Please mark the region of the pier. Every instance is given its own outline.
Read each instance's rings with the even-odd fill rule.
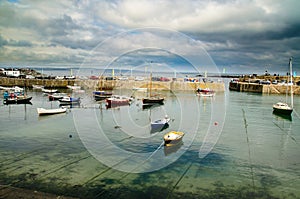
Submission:
[[[286,94],[287,92],[290,93],[291,86],[284,85],[280,85],[270,84],[269,85],[253,83],[245,82],[230,82],[229,85],[229,90],[243,92],[250,92],[266,94]],[[298,95],[300,95],[300,86],[296,85],[293,85],[293,94]]]
[[[149,80],[137,81],[132,79],[126,80],[104,80],[106,79],[94,80],[88,79],[84,80],[80,79],[70,80],[46,79],[30,79],[8,78],[0,78],[0,86],[13,87],[11,86],[27,87],[31,88],[33,84],[34,85],[42,85],[46,88],[67,88],[67,85],[76,85],[80,86],[84,89],[101,89],[105,90],[124,89],[145,88],[149,88]],[[201,82],[186,82],[181,79],[175,79],[177,80],[165,81],[152,81],[152,90],[159,90],[188,91],[194,91],[198,88],[209,88],[214,90],[217,92],[225,92],[225,87],[224,82],[211,82],[207,83]]]

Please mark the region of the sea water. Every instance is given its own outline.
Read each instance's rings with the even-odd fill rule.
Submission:
[[[63,114],[39,117],[36,111],[36,107],[59,108],[58,101],[50,102],[41,92],[28,90],[27,94],[33,96],[32,105],[0,105],[0,184],[47,192],[55,194],[85,198],[200,198],[251,198],[256,197],[295,198],[300,196],[300,172],[299,168],[300,158],[300,121],[299,117],[300,97],[294,96],[294,110],[291,119],[272,114],[272,105],[278,101],[285,100],[285,96],[234,92],[219,93],[213,98],[203,98],[196,96],[194,92],[176,92],[163,91],[158,94],[165,96],[165,104],[149,109],[144,109],[141,100],[147,94],[125,90],[117,90],[113,93],[136,97],[130,106],[107,109],[104,102],[94,102],[91,90],[83,94],[72,94],[82,99],[81,106],[74,106]],[[182,142],[173,148],[163,147],[163,135],[172,130],[185,132]],[[168,127],[158,132],[151,132],[150,122],[166,115],[170,116],[171,120]]]

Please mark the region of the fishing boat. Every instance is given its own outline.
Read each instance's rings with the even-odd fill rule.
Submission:
[[[163,119],[159,119],[152,122],[151,123],[151,132],[158,132],[162,130],[167,126],[168,126],[168,124],[170,120],[170,119],[167,114]]]
[[[3,103],[6,104],[28,104],[32,103],[30,102],[32,98],[33,97],[25,95],[23,92],[11,92],[5,91],[3,94],[4,99]]]
[[[287,98],[288,92],[286,92],[286,102],[279,102],[273,105],[273,113],[278,114],[287,115],[291,115],[293,111],[293,86],[292,81],[293,83],[292,74],[292,59],[291,57],[289,61],[290,75],[289,73],[290,78],[290,82],[291,82],[290,86],[291,106],[289,106],[287,102]]]
[[[143,104],[163,104],[164,100],[164,98],[162,97],[152,95],[152,71],[151,69],[150,77],[149,90],[149,94],[148,92],[149,97],[145,98],[142,99]]]
[[[196,91],[198,96],[205,97],[214,97],[215,95],[215,91],[208,88],[203,89],[199,88],[198,87],[197,91]]]
[[[46,115],[50,115],[64,113],[67,111],[67,108],[63,107],[56,109],[49,109],[41,108],[37,108],[38,115],[41,116]]]
[[[4,102],[3,100],[4,104],[31,104],[31,102],[30,102],[32,98],[33,97],[29,97],[25,95],[19,95],[15,97],[9,97],[5,99],[4,98]]]
[[[49,101],[53,101],[61,99],[64,97],[69,96],[65,93],[52,93],[54,94],[50,94],[48,95]]]
[[[184,135],[184,133],[182,132],[175,131],[171,131],[164,135],[164,145],[167,146],[173,146],[180,143],[181,142]]]
[[[80,104],[81,100],[80,102],[80,98],[76,98],[68,96],[65,96],[61,99],[59,99],[60,105],[69,105],[76,104]]]

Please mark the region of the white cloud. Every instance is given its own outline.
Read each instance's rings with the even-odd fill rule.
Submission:
[[[294,0],[286,1],[254,1],[250,0],[242,1],[184,1],[178,0],[172,1],[152,0],[154,1],[142,0],[125,0],[113,2],[107,1],[98,2],[93,6],[99,9],[98,16],[108,22],[122,26],[131,28],[146,27],[160,27],[173,29],[181,31],[202,32],[216,32],[239,31],[257,31],[274,30],[285,26],[285,17],[288,13],[296,4],[300,5],[299,1]]]

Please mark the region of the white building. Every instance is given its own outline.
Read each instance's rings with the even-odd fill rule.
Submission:
[[[3,74],[4,74],[9,77],[19,77],[20,75],[20,70],[11,68],[9,69],[4,69]]]

